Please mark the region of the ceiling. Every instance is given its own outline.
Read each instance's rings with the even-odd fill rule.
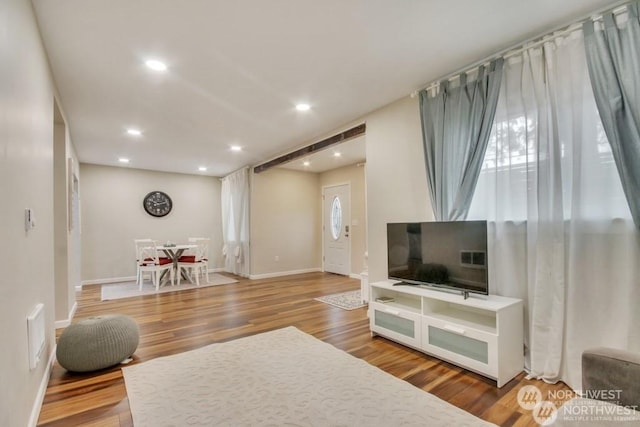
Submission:
[[[400,1],[378,0],[181,0],[32,0],[71,135],[80,162],[117,166],[120,156],[130,159],[128,167],[175,172],[223,176],[246,165],[254,165],[308,143],[376,109],[409,94],[441,76],[536,35],[620,1],[600,0],[406,0]],[[169,68],[163,72],[154,72],[143,64],[148,59],[161,59]],[[310,111],[297,112],[294,105],[303,102],[311,105]],[[128,127],[143,131],[137,138],[127,134]],[[241,146],[242,152],[231,151],[231,145]]]

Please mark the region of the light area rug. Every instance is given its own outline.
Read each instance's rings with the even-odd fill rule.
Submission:
[[[143,282],[143,286],[140,292],[139,287],[134,281],[123,282],[111,284],[106,284],[101,286],[101,300],[109,300],[133,297],[168,292],[173,292],[191,289],[195,289],[228,284],[237,283],[237,280],[215,273],[209,273],[209,283],[206,282],[206,279],[201,279],[199,287],[187,281],[183,280],[181,285],[177,285],[171,286],[170,282],[162,285],[157,292],[154,285],[148,279]]]
[[[363,307],[367,304],[362,301],[360,289],[355,291],[352,291],[335,294],[330,295],[316,298],[314,300],[320,301],[331,305],[337,307],[347,310],[351,310]]]
[[[214,344],[191,351],[122,368],[134,425],[135,427],[160,426],[442,426],[488,426],[492,425],[351,355],[300,331],[292,326],[223,343]]]

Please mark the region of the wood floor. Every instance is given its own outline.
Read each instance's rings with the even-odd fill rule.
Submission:
[[[491,380],[379,337],[371,337],[365,308],[348,311],[312,300],[316,297],[360,288],[359,281],[332,274],[311,273],[302,275],[252,281],[241,279],[235,284],[101,302],[99,285],[86,286],[78,296],[78,309],[73,321],[101,314],[122,313],[135,318],[140,327],[141,339],[132,363],[139,363],[158,357],[187,351],[207,345],[292,325],[434,395],[483,419],[504,426],[537,426],[529,412],[520,408],[517,402],[517,392],[523,385],[536,384],[546,396],[548,391],[567,388],[564,384],[550,385],[537,381],[526,380],[523,373],[499,390]],[[53,368],[38,422],[38,426],[133,426],[120,366],[89,374],[70,374],[56,364]]]

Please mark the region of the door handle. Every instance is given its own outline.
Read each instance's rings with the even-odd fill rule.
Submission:
[[[460,328],[449,325],[444,325],[442,329],[460,335],[465,335],[465,329]]]

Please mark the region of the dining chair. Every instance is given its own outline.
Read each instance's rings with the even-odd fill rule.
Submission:
[[[210,239],[202,237],[190,237],[188,239],[189,243],[196,243],[199,241],[206,241],[207,244],[202,257],[201,261],[202,265],[201,268],[206,276],[206,282],[209,283],[209,270],[208,265],[209,247]]]
[[[142,275],[146,272],[150,272],[157,292],[158,291],[162,273],[169,272],[172,287],[174,284],[175,272],[173,266],[173,262],[171,259],[164,257],[159,257],[156,242],[152,240],[145,240],[143,241],[136,241],[136,253],[138,262],[139,278],[139,289],[142,290],[143,280]]]
[[[209,238],[199,238],[190,242],[196,245],[193,251],[193,254],[181,256],[178,260],[177,265],[178,286],[181,283],[182,269],[191,270],[186,272],[193,283],[193,278],[195,275],[196,285],[200,286],[200,281],[199,277],[202,269],[207,267],[206,255],[208,251],[209,242]],[[209,282],[208,273],[207,271],[207,283]]]
[[[155,241],[151,239],[134,239],[134,243],[136,248],[136,285],[139,285],[142,280],[142,274],[140,268],[140,259],[138,253],[138,245],[146,244],[150,244]]]

